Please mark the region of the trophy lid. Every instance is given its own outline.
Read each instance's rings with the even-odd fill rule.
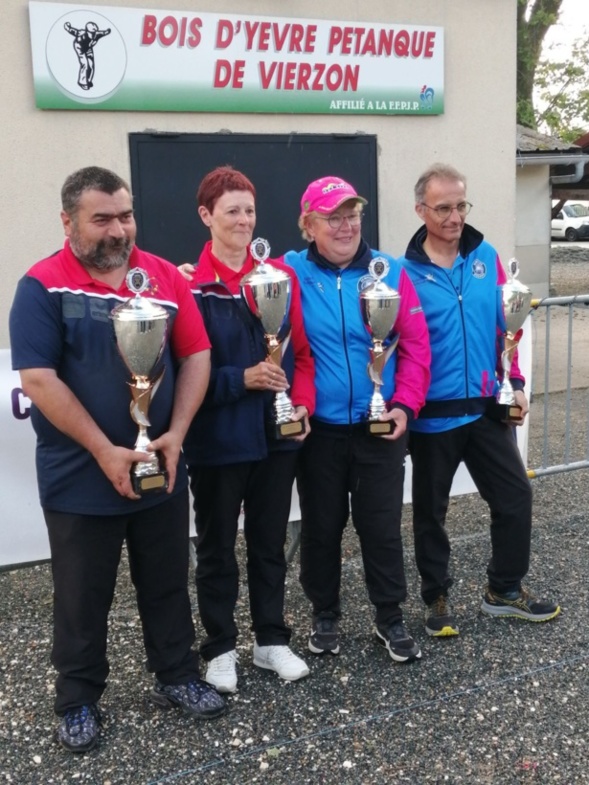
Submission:
[[[388,274],[390,267],[388,260],[383,257],[376,257],[371,260],[368,268],[369,274],[364,280],[369,281],[360,293],[360,298],[364,300],[368,299],[382,301],[401,299],[398,291],[385,283],[383,279]]]
[[[290,280],[290,276],[285,271],[281,270],[266,262],[270,252],[270,246],[267,240],[263,238],[255,238],[250,245],[250,251],[252,256],[257,263],[253,270],[242,278],[240,284],[241,287],[247,286],[252,287],[284,282]]]
[[[151,321],[163,319],[168,319],[169,315],[166,309],[144,297],[137,295],[136,296],[117,306],[111,312],[110,317],[115,320],[120,321],[131,321],[135,322],[144,321]]]
[[[260,264],[264,264],[270,253],[270,246],[268,242],[265,238],[258,237],[251,242],[250,247],[250,251],[253,258]]]
[[[112,319],[119,321],[151,321],[161,319],[167,319],[169,315],[165,308],[145,297],[140,296],[149,286],[149,277],[146,271],[137,267],[132,269],[127,273],[126,280],[127,288],[131,291],[135,292],[135,296],[113,309],[110,315]]]

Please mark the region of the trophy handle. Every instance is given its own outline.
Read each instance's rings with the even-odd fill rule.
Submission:
[[[278,367],[282,367],[282,359],[290,342],[292,332],[290,329],[285,337],[279,341],[277,336],[266,334],[266,339],[268,355],[268,359]]]
[[[133,450],[148,453],[150,457],[148,460],[134,463],[131,473],[131,480],[134,491],[139,495],[149,491],[158,492],[165,491],[168,486],[168,473],[162,465],[158,454],[149,450],[150,439],[147,428],[150,424],[148,413],[150,403],[157,391],[164,376],[165,367],[164,365],[152,380],[146,377],[134,377],[134,381],[129,384],[132,395],[132,400],[130,408],[131,417],[138,426],[138,434]]]
[[[267,345],[268,357],[269,361],[281,369],[282,354],[282,350],[281,345],[277,340],[276,336],[271,336],[266,336],[267,340]]]
[[[375,385],[375,391],[377,393],[376,386],[383,386],[382,374],[385,366],[398,344],[399,338],[397,334],[393,339],[388,347],[385,350],[381,341],[374,340],[374,344],[370,351],[370,356],[371,360],[368,364],[367,368],[369,377]]]
[[[520,421],[522,409],[516,402],[515,392],[510,380],[510,373],[514,355],[523,331],[521,328],[515,335],[507,333],[504,338],[504,349],[501,354],[501,363],[503,371],[503,377],[495,403],[488,409],[488,413],[492,418],[503,422]]]
[[[373,345],[370,350],[370,361],[367,366],[368,374],[374,385],[374,390],[371,399],[368,414],[367,432],[372,435],[386,435],[392,433],[394,429],[394,423],[387,421],[380,421],[378,417],[386,411],[386,403],[380,391],[381,387],[384,383],[382,375],[385,365],[398,345],[399,335],[395,335],[389,345],[383,350],[383,342],[373,338]]]
[[[505,336],[504,343],[505,347],[501,355],[501,362],[504,376],[504,380],[509,378],[514,355],[518,344],[518,342]]]
[[[146,377],[141,376],[135,377],[133,382],[128,382],[132,396],[132,401],[130,405],[130,411],[133,421],[140,427],[145,428],[151,424],[148,417],[148,412],[149,406],[159,387],[165,371],[164,365],[153,380],[150,380]]]
[[[151,398],[151,384],[146,377],[136,377],[133,382],[128,382],[132,397],[130,405],[130,413],[133,420],[140,428],[145,428],[150,425],[148,414],[149,405]]]
[[[274,438],[281,439],[299,435],[305,432],[305,423],[301,420],[293,421],[294,407],[292,402],[286,391],[280,391],[274,395],[273,407],[274,419],[268,430]],[[291,336],[291,330],[281,342],[275,335],[266,334],[268,360],[279,368],[281,368],[282,357]]]

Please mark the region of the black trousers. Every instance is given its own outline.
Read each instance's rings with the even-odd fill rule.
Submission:
[[[197,550],[196,587],[200,616],[207,635],[201,647],[201,655],[208,661],[235,648],[238,632],[234,617],[234,612],[239,590],[239,572],[235,550],[239,514],[243,501],[249,599],[253,631],[258,645],[287,645],[292,631],[284,623],[284,600],[286,565],[284,550],[298,450],[271,453],[265,460],[213,467],[189,467],[196,516]]]
[[[109,668],[107,657],[107,619],[112,602],[123,544],[126,540],[131,577],[135,587],[149,669],[165,684],[185,683],[198,676],[197,655],[191,648],[195,640],[188,590],[188,493],[184,492],[146,510],[123,516],[94,516],[60,513],[44,510],[50,543],[54,589],[54,639],[51,662],[57,670],[55,711],[60,714],[71,708],[98,701],[104,691]]]
[[[424,602],[429,604],[442,594],[446,595],[453,582],[449,574],[450,543],[445,527],[451,485],[460,462],[464,461],[480,494],[490,507],[491,558],[487,568],[489,586],[500,593],[517,590],[529,568],[532,504],[532,491],[517,445],[512,427],[483,416],[469,424],[436,434],[410,433],[409,445],[413,466],[412,496],[413,500],[413,522],[416,562],[421,578],[421,591]]]
[[[368,595],[375,608],[377,624],[386,624],[403,616],[399,605],[407,598],[400,527],[402,506],[406,436],[393,442],[366,434],[363,426],[337,427],[332,432],[323,432],[317,427],[312,429],[303,446],[298,477],[302,516],[300,578],[304,591],[311,602],[314,615],[329,615],[339,619],[341,612],[340,603],[342,539],[351,508],[353,524],[359,537]]]

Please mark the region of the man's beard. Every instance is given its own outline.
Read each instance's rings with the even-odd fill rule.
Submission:
[[[127,264],[133,245],[132,240],[128,237],[118,239],[100,240],[95,245],[83,243],[74,231],[70,237],[70,244],[73,252],[80,262],[87,268],[102,272],[108,272],[122,267]]]

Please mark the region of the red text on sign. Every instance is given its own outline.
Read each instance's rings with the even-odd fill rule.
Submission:
[[[173,46],[195,48],[201,42],[201,32],[202,20],[197,17],[190,18],[184,17],[178,19],[174,16],[170,15],[163,18],[159,21],[155,15],[147,14],[143,20],[141,40],[141,45],[150,45],[156,42],[165,47]]]

